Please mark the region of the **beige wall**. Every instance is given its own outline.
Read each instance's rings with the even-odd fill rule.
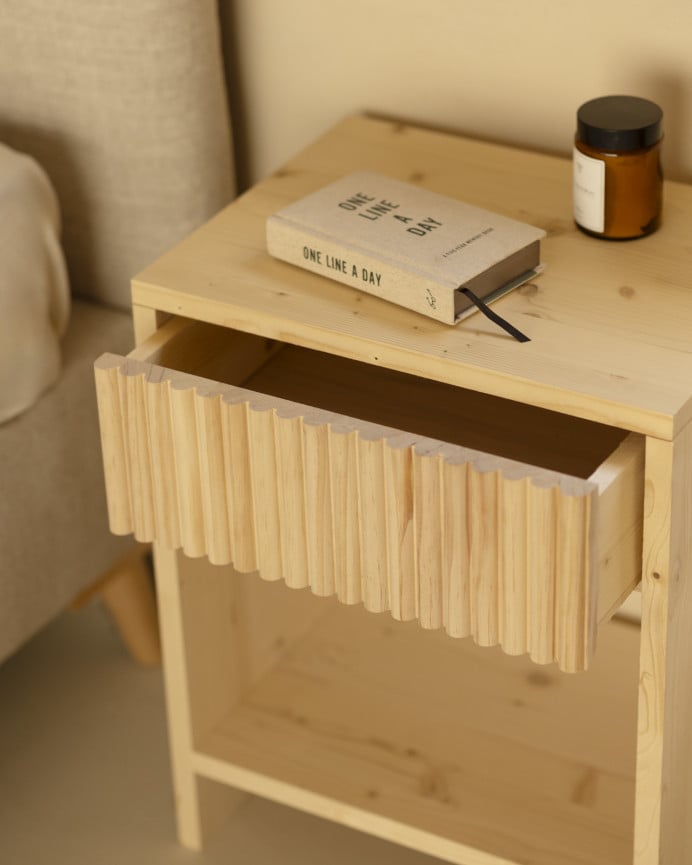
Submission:
[[[687,0],[522,0],[267,0],[222,0],[227,29],[233,29],[236,124],[245,183],[266,175],[342,115],[365,110],[499,141],[570,154],[576,108],[582,101],[600,95],[622,91],[658,100],[665,112],[664,164],[667,176],[692,181],[692,4]]]

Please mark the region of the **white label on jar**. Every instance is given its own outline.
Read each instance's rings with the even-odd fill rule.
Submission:
[[[605,197],[605,165],[604,161],[584,155],[575,147],[573,153],[573,210],[575,221],[585,229],[600,233],[604,231]]]

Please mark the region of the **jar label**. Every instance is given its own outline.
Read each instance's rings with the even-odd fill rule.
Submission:
[[[588,230],[603,234],[605,226],[605,161],[587,156],[574,147],[573,156],[573,207],[574,219],[579,225]]]

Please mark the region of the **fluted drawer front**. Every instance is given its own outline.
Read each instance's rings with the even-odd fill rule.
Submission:
[[[115,533],[133,533],[140,541],[155,541],[242,571],[258,571],[262,577],[338,598],[402,620],[417,619],[423,628],[443,628],[454,637],[471,637],[482,646],[500,645],[510,654],[527,653],[540,664],[556,660],[564,670],[584,670],[593,652],[598,620],[626,589],[621,577],[601,580],[611,598],[599,599],[600,575],[622,553],[623,537],[630,534],[635,555],[637,527],[621,524],[622,501],[640,486],[641,442],[631,437],[619,446],[607,467],[586,480],[200,377],[137,360],[104,355],[95,366],[111,527]],[[609,524],[599,528],[599,504]],[[613,545],[606,533],[620,539]]]

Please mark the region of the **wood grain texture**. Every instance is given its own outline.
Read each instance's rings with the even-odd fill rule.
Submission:
[[[390,574],[390,601],[392,616],[401,621],[409,621],[418,617],[417,569],[416,562],[416,544],[414,524],[413,469],[413,454],[410,448],[406,447],[402,437],[401,447],[395,438],[390,439],[384,451],[387,548],[387,558]]]
[[[237,703],[242,693],[243,678],[234,644],[226,639],[233,587],[228,581],[220,580],[220,572],[216,568],[210,580],[198,579],[204,560],[181,557],[176,551],[154,544],[154,557],[161,635],[173,787],[175,796],[178,837],[181,844],[196,851],[202,848],[206,834],[215,828],[214,824],[222,816],[227,817],[246,797],[229,786],[215,785],[195,773],[192,759],[194,747],[201,733],[209,731]],[[224,687],[207,688],[205,684],[213,673],[224,681]],[[204,637],[191,652],[192,636],[204,629]]]
[[[238,348],[230,366],[252,376],[251,389],[294,402],[285,415],[278,402],[220,399],[231,556],[242,571],[261,566],[253,454],[261,444],[250,429],[259,411],[302,421],[305,522],[311,594],[254,578],[229,640],[207,640],[206,616],[221,620],[213,592],[199,608],[197,629],[177,630],[187,593],[199,594],[212,569],[204,565],[194,581],[181,574],[167,600],[171,717],[216,719],[201,742],[173,736],[187,782],[179,789],[181,822],[195,836],[201,776],[261,794],[464,864],[686,865],[692,858],[692,736],[691,445],[692,389],[690,250],[692,187],[666,183],[664,225],[653,236],[616,248],[577,232],[571,220],[571,162],[370,118],[348,118],[138,276],[132,285],[138,342],[153,334],[171,312],[220,326],[215,335],[181,329],[175,339],[160,333],[158,363],[238,386],[217,348],[227,341]],[[543,275],[500,301],[496,309],[532,338],[519,346],[478,315],[452,328],[270,258],[265,250],[265,216],[356,167],[379,171],[546,228]],[[172,454],[153,453],[149,483],[141,418],[141,384],[127,387],[119,363],[96,365],[111,522],[122,531],[153,529],[172,544],[183,542],[173,424],[165,419],[178,378],[167,373],[155,398],[151,377],[144,383],[149,435]],[[312,593],[377,607],[387,592],[393,617],[441,623],[440,634],[393,623],[374,640],[362,636],[387,620],[344,609],[344,629],[317,630],[288,663],[280,663],[278,607],[249,600],[259,590],[317,602]],[[643,572],[642,629],[610,644],[608,627],[598,629],[599,648],[587,676],[559,677],[465,642],[442,639],[443,633],[499,641],[505,652],[579,668],[593,650],[596,625],[612,615]],[[206,675],[210,641],[225,659],[240,660],[256,687],[219,718],[235,680],[223,666]],[[384,437],[383,454],[363,424],[295,412],[297,402],[410,432]],[[538,468],[517,474],[486,462],[451,457],[450,446],[494,453]],[[384,558],[372,525],[362,538],[363,496],[385,502]],[[592,481],[589,497],[544,482],[543,469]],[[631,785],[637,648],[640,655],[636,798]],[[193,657],[200,691],[181,693],[175,676]],[[486,552],[473,514],[487,510],[497,546]],[[385,560],[388,586],[377,585],[362,568]],[[282,570],[297,542],[275,537]],[[187,380],[196,401],[222,392]],[[495,585],[474,581],[473,565],[495,573]],[[292,344],[273,365],[270,339]],[[434,646],[469,654],[466,667],[455,653],[442,662]],[[439,512],[439,557],[430,541]],[[438,442],[417,450],[409,434]],[[409,652],[401,643],[403,633],[418,635]],[[302,620],[292,607],[284,617],[289,626]],[[645,471],[642,440],[619,430],[647,435]],[[365,459],[382,487],[361,471]],[[145,345],[139,358],[154,360]]]
[[[254,513],[254,501],[250,468],[249,445],[249,408],[247,403],[233,404],[221,402],[221,418],[223,434],[223,445],[225,457],[224,467],[226,474],[226,488],[228,492],[227,511],[230,533],[230,544],[238,568],[244,572],[252,571],[258,569],[258,559]]]
[[[150,549],[148,545],[135,544],[101,577],[79,593],[70,603],[70,610],[79,610],[99,596],[109,611],[125,647],[133,660],[145,666],[161,666],[161,652],[155,593],[153,589],[148,558]]]
[[[355,430],[348,431],[342,424],[325,429],[329,440],[331,507],[333,518],[333,538],[336,593],[340,601],[347,604],[362,603],[362,575],[360,498],[358,488],[358,436]]]
[[[462,865],[631,865],[638,631],[629,625],[611,624],[603,630],[601,651],[588,675],[575,677],[537,669],[527,658],[515,658],[418,629],[337,605],[254,686],[237,706],[200,740],[192,759],[197,773]],[[281,587],[253,582],[280,593]]]
[[[600,488],[596,483],[230,385],[224,385],[136,360],[105,356],[97,364],[105,418],[128,418],[130,434],[122,440],[107,493],[129,498],[132,523],[127,529],[120,514],[118,525],[146,541],[178,538],[174,516],[179,515],[179,544],[188,556],[208,556],[211,562],[257,571],[264,580],[283,580],[292,588],[310,587],[317,595],[335,592],[344,603],[361,603],[372,612],[391,611],[395,618],[417,618],[424,629],[443,629],[455,636],[470,634],[480,646],[506,645],[512,654],[527,653],[538,663],[557,662],[563,670],[576,671],[588,668],[596,636],[599,556],[590,516]],[[613,512],[610,530],[617,540],[625,533]],[[626,586],[611,577],[607,589],[620,597]],[[119,369],[120,387],[111,384],[112,369]],[[610,471],[610,483],[617,483],[620,471]],[[176,483],[161,475],[172,468]],[[632,583],[632,575],[619,573],[620,580]],[[624,462],[624,468],[635,472],[635,464]]]
[[[529,541],[527,531],[528,511],[526,507],[529,485],[526,479],[516,479],[501,485],[498,521],[498,530],[502,535],[500,549],[498,591],[499,595],[498,608],[499,627],[504,651],[511,655],[522,654],[527,646],[528,600],[527,594],[530,575],[527,563]]]
[[[335,593],[334,534],[334,500],[332,494],[330,466],[331,464],[330,453],[331,438],[327,426],[308,423],[303,425],[303,433],[305,441],[304,456],[304,473],[306,504],[308,569],[310,586],[313,593],[319,596],[329,596]],[[327,508],[323,507],[324,502],[328,503]]]
[[[198,773],[193,764],[194,749],[231,712],[238,707],[249,691],[281,658],[294,641],[299,640],[325,611],[321,604],[307,606],[301,602],[301,593],[273,592],[274,584],[254,579],[247,584],[230,568],[210,567],[205,559],[188,557],[155,543],[154,548],[157,594],[160,616],[173,781],[176,800],[179,841],[186,847],[200,850],[207,836],[247,797],[226,783],[218,784]]]
[[[258,554],[258,570],[264,579],[277,580],[281,578],[283,567],[282,563],[281,518],[279,507],[279,488],[278,484],[275,425],[276,421],[274,409],[268,407],[260,411],[252,411],[252,407],[248,405],[249,429],[249,459],[248,470],[251,480],[254,510],[253,518],[256,534],[256,542]]]
[[[118,367],[114,365],[106,366],[96,365],[95,370],[96,390],[104,471],[108,492],[107,501],[109,524],[112,531],[117,534],[125,534],[132,531],[133,521],[128,474],[128,461],[122,458],[126,451],[125,438],[126,434],[119,390],[121,377]]]
[[[692,354],[689,350],[689,321],[692,317],[692,295],[689,290],[691,187],[667,182],[665,224],[656,234],[616,250],[577,231],[571,219],[571,162],[565,159],[498,146],[372,118],[351,117],[341,123],[140,274],[132,283],[135,303],[403,371],[669,439],[692,418]],[[440,324],[403,308],[271,258],[266,251],[265,219],[276,210],[356,168],[380,172],[547,229],[541,252],[546,269],[534,282],[498,301],[496,310],[532,339],[519,345],[481,315],[475,315],[457,327]]]
[[[688,425],[673,443],[651,440],[647,441],[644,540],[644,566],[642,584],[642,631],[639,694],[639,724],[635,837],[635,865],[671,865],[692,861],[692,824],[689,817],[692,804],[692,590],[692,425]]]

